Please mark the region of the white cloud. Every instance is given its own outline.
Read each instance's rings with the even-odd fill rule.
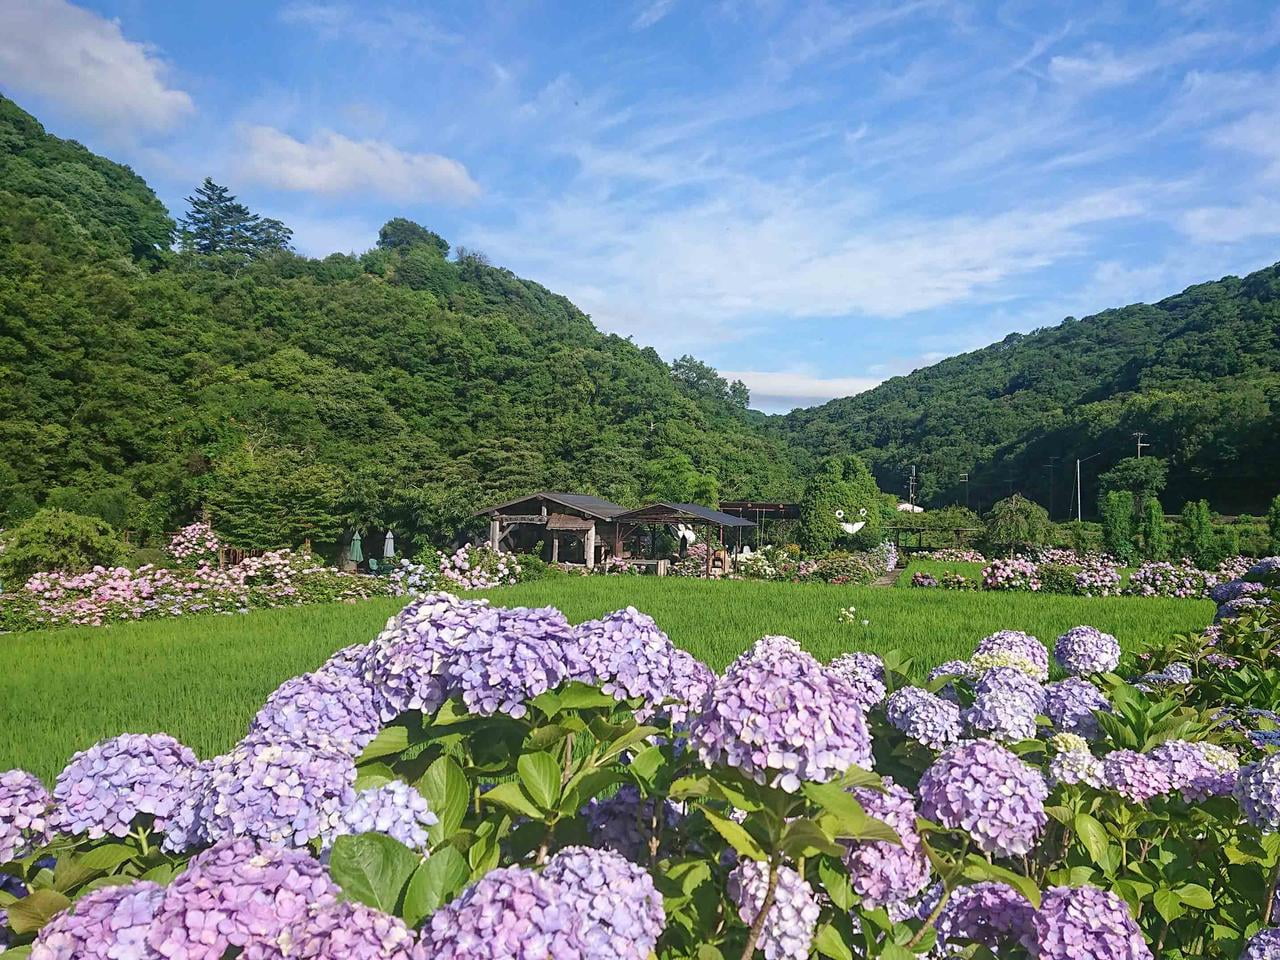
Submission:
[[[1270,179],[1280,179],[1280,110],[1254,112],[1219,130],[1212,139],[1219,145],[1249,153],[1261,159],[1266,165],[1263,175]]]
[[[1148,61],[1138,58],[1122,58],[1102,49],[1089,56],[1054,56],[1049,63],[1049,75],[1053,80],[1078,88],[1103,88],[1127,84],[1146,74],[1152,66]]]
[[[436,154],[407,152],[381,140],[354,140],[332,131],[320,131],[305,143],[273,127],[257,125],[241,127],[241,173],[247,178],[282,189],[331,194],[368,191],[396,200],[433,199],[461,203],[477,197],[481,190],[461,162]]]
[[[674,6],[675,0],[649,0],[637,15],[633,22],[633,28],[639,30],[646,29],[654,25],[666,17]]]
[[[1217,243],[1230,243],[1255,237],[1280,235],[1280,202],[1271,199],[1261,198],[1254,202],[1233,206],[1209,206],[1193,209],[1184,214],[1179,223],[1180,229],[1189,236],[1200,242]]]
[[[769,371],[748,370],[744,371],[720,371],[721,375],[730,380],[742,380],[750,390],[752,407],[770,412],[791,410],[799,406],[811,406],[838,397],[850,396],[871,389],[882,381],[876,378],[856,377],[824,377],[802,370]]]
[[[150,46],[125,38],[118,23],[62,0],[0,0],[0,76],[9,90],[27,92],[53,102],[104,129],[120,132],[152,132],[166,130],[195,109],[190,95],[166,83],[167,66]]]

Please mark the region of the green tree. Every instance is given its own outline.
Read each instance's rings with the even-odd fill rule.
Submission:
[[[838,545],[867,549],[879,543],[883,535],[883,520],[880,509],[881,494],[870,471],[859,457],[849,456],[825,460],[809,481],[800,505],[800,542],[809,554],[824,554]],[[860,527],[853,534],[846,532],[845,525]]]
[[[227,253],[254,256],[275,250],[288,249],[293,233],[280,220],[265,218],[253,213],[223,186],[206,177],[193,195],[185,198],[190,207],[187,215],[179,220],[180,240],[185,250],[208,255]]]
[[[1099,509],[1103,535],[1103,543],[1106,551],[1118,561],[1127,564],[1133,560],[1135,554],[1133,496],[1129,490],[1114,489],[1101,495]]]
[[[1120,460],[1109,470],[1099,475],[1098,480],[1100,490],[1103,494],[1119,490],[1131,493],[1135,505],[1143,505],[1150,497],[1158,497],[1166,487],[1168,474],[1168,463],[1160,457],[1149,456],[1140,458],[1132,457]]]
[[[1027,549],[1047,543],[1052,533],[1052,526],[1046,510],[1038,504],[1017,494],[995,503],[985,518],[986,539],[994,548],[1006,550],[1011,557],[1017,549]]]
[[[1280,555],[1280,494],[1271,501],[1267,514],[1267,523],[1270,540],[1270,552],[1274,555]]]
[[[112,566],[122,562],[127,552],[126,547],[111,526],[97,517],[88,517],[61,510],[44,508],[4,534],[4,549],[0,551],[0,579],[10,586],[40,571],[84,572],[97,565]]]
[[[1156,497],[1150,496],[1144,500],[1139,522],[1139,535],[1141,539],[1143,556],[1148,560],[1157,561],[1167,559],[1169,551],[1169,537],[1162,506]]]
[[[441,258],[447,257],[451,247],[443,237],[411,220],[401,217],[397,217],[388,221],[380,228],[376,245],[382,249],[401,249],[419,245],[427,245],[437,250]]]
[[[1178,546],[1182,555],[1189,558],[1203,569],[1208,569],[1217,564],[1213,557],[1217,554],[1210,510],[1207,500],[1187,501],[1181,513]]]

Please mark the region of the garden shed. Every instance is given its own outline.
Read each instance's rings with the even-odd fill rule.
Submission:
[[[481,510],[477,515],[489,518],[489,545],[496,550],[530,551],[540,542],[545,544],[551,563],[579,563],[591,568],[609,556],[622,556],[622,529],[616,521],[617,516],[626,512],[628,508],[588,494],[543,491],[531,494]]]

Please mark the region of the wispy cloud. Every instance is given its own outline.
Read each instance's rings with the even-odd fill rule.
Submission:
[[[633,28],[639,30],[648,29],[668,16],[675,4],[675,0],[647,0],[638,13],[633,21]]]
[[[325,0],[293,0],[280,9],[279,18],[283,23],[307,29],[325,41],[357,44],[386,53],[410,47],[436,53],[455,48],[464,41],[459,34],[443,28],[422,9],[413,6],[399,5],[352,4]]]
[[[333,131],[320,131],[304,142],[270,126],[254,125],[241,128],[240,173],[249,180],[288,190],[333,194],[367,191],[397,200],[434,199],[460,203],[474,199],[481,191],[462,163],[437,154],[407,152],[385,142],[374,140],[354,140]]]
[[[167,130],[196,110],[190,94],[169,84],[169,66],[150,46],[127,38],[116,20],[108,20],[63,0],[0,0],[0,78],[10,90],[28,92],[54,103],[109,133],[129,135]]]
[[[784,412],[798,407],[815,405],[837,397],[850,396],[871,389],[881,381],[877,378],[857,377],[825,377],[803,370],[760,371],[756,370],[721,371],[722,375],[730,380],[741,380],[750,390],[752,407],[767,412]]]

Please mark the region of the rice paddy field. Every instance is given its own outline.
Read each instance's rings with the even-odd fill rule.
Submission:
[[[352,605],[326,605],[254,612],[243,616],[205,616],[96,628],[59,629],[0,637],[0,769],[24,767],[51,781],[74,751],[118,733],[168,731],[208,758],[235,743],[268,694],[284,679],[318,666],[334,649],[371,639],[403,601],[383,599]],[[1000,628],[1025,630],[1049,642],[1071,627],[1085,622],[1117,636],[1128,650],[1202,627],[1213,617],[1211,602],[1154,598],[1085,598],[1028,594],[622,577],[558,578],[496,589],[487,595],[502,605],[555,605],[575,623],[629,605],[653,616],[674,641],[718,669],[763,634],[787,634],[824,660],[849,650],[900,651],[914,657],[921,673],[942,660],[967,656],[978,639]],[[837,622],[841,609],[856,607],[855,623]]]

